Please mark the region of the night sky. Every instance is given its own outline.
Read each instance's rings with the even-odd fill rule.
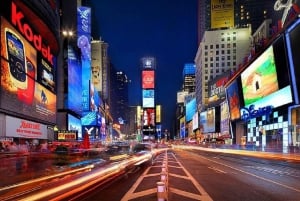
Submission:
[[[175,116],[177,91],[181,90],[183,80],[182,75],[184,64],[194,62],[198,46],[197,43],[197,0],[154,0],[150,1],[142,0],[91,0],[93,23],[92,29],[94,41],[100,38],[108,44],[108,55],[116,69],[124,71],[132,82],[129,85],[129,106],[142,105],[141,88],[141,73],[140,58],[147,56],[156,57],[156,81],[155,86],[156,94],[156,104],[162,105],[162,130],[166,129],[170,130]]]

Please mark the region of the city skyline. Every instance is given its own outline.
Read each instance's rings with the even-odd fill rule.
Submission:
[[[136,1],[124,2],[120,0],[110,1],[91,1],[92,14],[94,23],[92,28],[93,36],[97,35],[104,41],[108,43],[108,55],[116,69],[124,71],[128,76],[131,81],[129,85],[129,106],[142,105],[141,90],[141,78],[142,68],[140,62],[141,57],[156,57],[156,105],[162,105],[162,125],[163,129],[171,129],[175,115],[177,91],[181,90],[183,80],[182,74],[185,63],[193,63],[197,48],[197,0],[187,2],[182,0],[177,0],[171,4],[166,0],[149,2],[143,1]]]

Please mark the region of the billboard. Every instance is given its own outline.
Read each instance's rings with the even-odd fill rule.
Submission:
[[[243,96],[246,109],[251,107],[252,109],[256,108],[256,109],[268,107],[276,108],[293,102],[293,98],[290,84],[289,75],[289,71],[287,67],[287,64],[283,39],[284,38],[280,37],[270,46],[252,63],[248,67],[245,71],[241,73],[242,85]]]
[[[68,114],[68,131],[76,131],[77,135],[78,134],[77,136],[79,139],[82,138],[82,133],[81,120],[78,118],[77,118],[70,114]]]
[[[83,112],[82,114],[81,121],[81,125],[101,125],[101,117],[99,113],[92,111],[88,112]]]
[[[199,128],[199,116],[197,111],[193,116],[192,122],[193,126],[192,124],[192,129],[195,130]]]
[[[187,91],[180,91],[178,92],[177,93],[177,103],[179,104],[180,103],[184,103],[185,99],[185,96],[187,96],[189,92]]]
[[[300,31],[300,19],[298,19],[288,30],[286,34],[288,55],[290,65],[291,73],[292,80],[294,84],[292,85],[294,92],[295,100],[295,104],[299,104],[300,84],[299,86],[300,80],[300,67],[299,69],[300,63],[300,57],[298,56],[300,51],[300,45],[299,47],[300,41],[300,37],[299,39]]]
[[[77,114],[81,114],[82,110],[81,109],[82,103],[82,99],[80,98],[73,98],[76,97],[81,97],[82,89],[81,77],[82,75],[81,62],[80,55],[78,55],[78,51],[76,51],[73,47],[69,45],[68,48],[68,89],[67,94],[68,98],[66,99],[67,103],[65,103],[65,107],[77,113]]]
[[[155,82],[154,71],[152,70],[145,70],[143,71],[142,72],[142,88],[145,89],[153,89],[155,86]]]
[[[141,60],[142,68],[145,69],[155,69],[156,67],[156,62],[154,57],[143,57]]]
[[[225,73],[208,82],[208,104],[211,105],[217,105],[224,101],[226,97],[224,84],[225,85],[226,84],[228,80],[230,75],[230,71],[229,71]]]
[[[228,105],[229,104],[225,101],[223,101],[220,105],[220,131],[221,135],[229,135],[230,133],[229,123],[230,117]]]
[[[47,126],[42,124],[26,120],[8,116],[6,116],[6,123],[5,121],[6,131],[7,137],[27,138],[38,139],[47,139]]]
[[[152,89],[143,89],[142,92],[143,96],[142,97],[143,108],[154,108],[155,104],[154,102],[155,98],[154,90]]]
[[[242,88],[245,106],[249,105],[263,98],[272,93],[273,93],[279,89],[275,62],[273,50],[273,46],[271,46],[261,55],[242,73],[241,72]]]
[[[225,28],[234,27],[234,1],[232,0],[211,0],[211,27],[212,29],[221,28]]]
[[[151,127],[155,125],[155,112],[154,108],[146,108],[148,109],[144,109],[143,112],[143,126],[151,126]]]
[[[57,62],[56,62],[59,49],[57,37],[52,31],[38,15],[37,11],[33,11],[26,6],[23,1],[5,1],[1,7],[1,44],[3,44],[1,50],[1,107],[18,114],[46,121],[50,123],[56,123],[56,80],[55,76]]]
[[[215,126],[215,108],[210,108],[206,111],[204,111],[200,113],[200,125],[203,129],[204,134],[205,133],[214,132],[216,131]]]
[[[102,66],[103,68],[102,61],[102,42],[100,41],[92,41],[91,46],[91,54],[92,58],[91,63],[91,81],[95,88],[95,91],[102,91],[102,77],[103,71]]]
[[[196,98],[191,99],[189,102],[186,103],[186,117],[185,117],[187,122],[192,120],[195,113],[196,113],[197,109],[196,102]]]
[[[185,117],[181,117],[183,118],[180,118],[179,123],[180,121],[180,137],[181,139],[186,137],[186,130],[185,121]]]
[[[156,118],[156,123],[161,123],[161,105],[156,105],[155,110],[156,117],[155,120]]]
[[[226,94],[229,107],[230,118],[231,120],[235,120],[240,119],[241,115],[240,114],[241,102],[239,88],[238,84],[238,80],[234,80],[226,89]]]
[[[91,42],[90,44],[91,38],[91,8],[85,7],[78,7],[77,10],[77,33],[78,37],[77,42],[78,47],[81,49],[82,69],[82,76],[81,81],[82,79],[82,110],[85,111],[89,111],[90,109],[90,91],[91,69]]]

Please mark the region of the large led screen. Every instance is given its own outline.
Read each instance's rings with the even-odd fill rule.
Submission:
[[[82,79],[81,77],[82,83],[82,110],[85,111],[89,111],[91,110],[90,106],[91,106],[90,86],[91,80],[91,43],[90,45],[91,37],[91,8],[85,7],[78,7],[77,10],[77,27],[78,37],[77,42],[78,46],[81,50],[82,68]]]
[[[294,97],[295,95],[295,104],[299,104],[300,84],[300,67],[299,69],[300,63],[300,59],[299,55],[300,49],[300,36],[299,38],[300,32],[300,19],[298,19],[288,30],[287,35],[286,33],[287,45],[289,62],[291,67],[291,76],[294,84],[292,85],[295,92]]]
[[[211,108],[208,110],[200,113],[200,127],[204,128],[203,129],[203,132],[206,133],[215,132],[215,109],[213,108]]]
[[[192,120],[194,115],[195,114],[197,110],[196,103],[196,98],[194,98],[190,100],[186,105],[186,120],[187,122]]]
[[[285,49],[284,40],[282,36],[280,36],[273,42],[271,46],[267,48],[263,54],[258,57],[241,75],[243,92],[245,105],[245,109],[253,108],[257,109],[271,106],[273,108],[279,107],[293,102],[293,99],[290,81],[290,75],[287,62],[287,58]]]
[[[80,119],[75,117],[72,115],[68,114],[68,130],[71,131],[73,130],[74,131],[76,130],[78,134],[78,138],[82,138],[82,130],[81,121]]]
[[[143,98],[142,100],[143,104],[143,108],[153,108],[155,106],[154,99],[155,98],[154,95],[154,90],[150,89],[146,90],[142,90],[143,95],[142,99]]]
[[[98,119],[99,117],[97,113],[98,112],[83,112],[83,115],[81,119],[81,123],[83,126],[88,125],[99,125],[99,122],[101,122],[101,118],[100,120]]]
[[[54,35],[45,24],[33,11],[28,8],[21,2],[5,1],[1,8],[5,7],[2,13],[1,20],[1,71],[1,108],[12,112],[52,123],[56,123],[56,97],[55,93],[56,89],[55,77],[56,65],[56,58],[58,51],[58,41],[56,41]]]
[[[68,91],[67,96],[69,97],[65,100],[67,101],[66,106],[69,109],[77,113],[77,114],[81,114],[82,100],[81,95],[82,97],[82,85],[81,81],[82,71],[80,57],[81,56],[76,53],[79,51],[75,51],[75,49],[69,45],[68,48]],[[74,98],[74,97],[78,97],[79,98]]]
[[[225,88],[224,86],[228,80],[230,75],[230,71],[227,72],[222,74],[212,80],[211,79],[208,83],[208,104],[211,105],[216,105],[220,103],[225,100],[226,95],[225,92]]]
[[[142,71],[142,88],[145,89],[153,89],[154,87],[154,72],[153,70],[149,71],[149,70],[147,71]]]
[[[245,106],[247,106],[271,94],[279,89],[275,62],[273,50],[273,46],[271,46],[261,55],[241,74],[242,88]]]
[[[228,135],[230,130],[229,127],[230,114],[229,113],[228,103],[225,101],[223,101],[220,105],[220,111],[221,109],[220,114],[221,114],[220,123],[220,131],[221,135]]]
[[[241,103],[239,89],[238,85],[238,81],[236,80],[234,80],[226,89],[226,94],[229,107],[230,114],[230,118],[231,120],[235,120],[239,119],[241,115],[240,116],[240,111]]]
[[[148,109],[144,109],[143,114],[143,126],[154,126],[155,124],[155,110],[151,108],[146,108]]]

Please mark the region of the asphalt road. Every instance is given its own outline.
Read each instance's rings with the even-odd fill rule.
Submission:
[[[194,186],[198,186],[200,189],[199,195],[203,196],[206,192],[208,196],[200,200],[229,201],[300,201],[300,185],[299,181],[300,175],[300,163],[296,161],[280,160],[281,159],[259,158],[254,156],[234,155],[223,153],[215,153],[202,151],[172,150],[168,152],[170,158],[174,155],[174,160],[180,165],[176,168],[169,160],[169,184],[170,188],[169,195],[170,200],[175,201],[182,201],[199,200],[195,195],[192,199],[193,193],[197,193]],[[159,181],[159,176],[154,177],[154,179],[149,179],[153,172],[148,172],[148,177],[145,176],[146,167],[143,167],[131,174],[128,174],[120,179],[102,188],[96,189],[82,200],[118,201],[124,199],[125,194],[130,191],[133,186],[137,186],[136,189],[143,187],[143,191],[150,194],[129,199],[135,201],[141,200],[146,201],[157,200],[156,194],[149,190],[154,188],[157,181]],[[178,176],[171,170],[182,168],[188,172],[183,175]],[[196,180],[197,184],[188,183],[182,179]],[[138,183],[140,177],[149,178],[144,180],[144,183]],[[175,191],[175,187],[182,190]],[[154,167],[160,166],[157,162]],[[145,186],[149,186],[148,191],[147,190]],[[148,184],[152,181],[152,185]]]

